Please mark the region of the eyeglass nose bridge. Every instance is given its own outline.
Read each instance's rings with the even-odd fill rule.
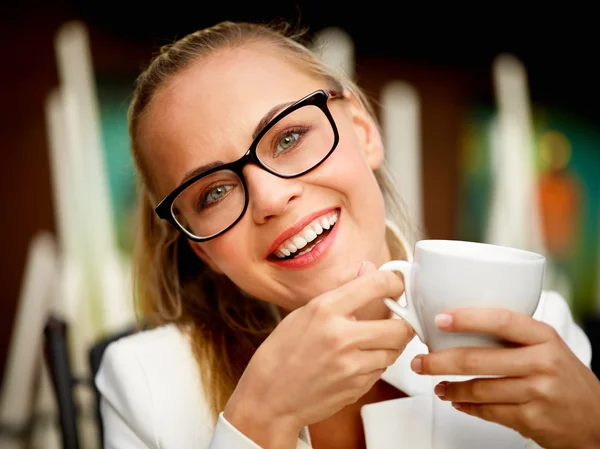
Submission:
[[[247,181],[243,173],[243,170],[246,165],[252,164],[269,173],[280,178],[287,179],[295,178],[300,176],[309,170],[294,174],[287,174],[279,172],[269,167],[258,158],[257,149],[258,142],[254,142],[244,155],[236,161],[228,165],[228,169],[234,172],[241,179],[244,184],[244,187],[247,191]]]

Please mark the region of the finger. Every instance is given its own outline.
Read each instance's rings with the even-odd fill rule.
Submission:
[[[486,404],[500,403],[507,404],[523,404],[532,399],[530,386],[531,382],[530,378],[520,377],[506,377],[502,378],[480,378],[459,382],[442,382],[437,385],[434,390],[435,394],[441,399],[447,401]]]
[[[523,406],[515,404],[485,404],[463,403],[452,403],[453,407],[457,410],[466,414],[477,417],[484,420],[497,423],[510,428],[514,429],[518,431],[522,430],[521,414]]]
[[[411,363],[413,370],[419,374],[438,375],[495,375],[516,377],[528,375],[536,370],[535,362],[539,359],[538,348],[528,346],[513,348],[483,348],[463,347],[447,349],[432,353],[419,355],[415,357]]]
[[[452,310],[436,316],[436,324],[440,329],[450,332],[462,332],[492,334],[508,341],[524,345],[533,345],[550,341],[556,334],[552,327],[527,315],[514,312],[507,309],[475,308],[465,308]]]
[[[394,363],[400,355],[402,351],[395,349],[378,349],[374,350],[365,350],[359,351],[354,360],[357,365],[357,372],[361,374],[371,373],[378,370],[385,369]]]
[[[357,345],[361,349],[389,349],[404,350],[405,346],[412,340],[415,334],[411,326],[403,320],[385,319],[387,320],[372,320],[358,321],[352,326],[355,330],[353,334]]]
[[[317,301],[313,300],[310,304],[317,307],[323,307],[334,310],[338,313],[345,315],[349,315],[374,300],[380,300],[387,297],[398,298],[404,291],[404,284],[402,279],[389,270],[376,270],[367,274],[363,274],[338,288],[319,297]]]
[[[357,274],[357,278],[358,277],[368,274],[372,272],[377,271],[377,269],[376,265],[369,261],[363,261],[359,270]]]

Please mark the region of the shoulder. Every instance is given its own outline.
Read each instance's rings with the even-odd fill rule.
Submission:
[[[555,291],[543,291],[537,308],[533,316],[533,318],[546,323],[553,327],[574,353],[585,365],[589,367],[591,363],[592,349],[589,339],[577,322],[575,321],[568,303],[562,295]]]
[[[187,336],[175,325],[170,324],[147,330],[141,331],[119,339],[108,346],[103,357],[103,365],[112,358],[125,356],[129,357],[133,357],[138,361],[146,366],[154,366],[161,371],[167,373],[179,367],[183,364],[187,365],[195,360],[194,359],[190,343]],[[167,368],[164,363],[165,358],[177,362],[176,366]]]
[[[100,368],[95,381],[103,401],[103,415],[113,413],[126,422],[127,426],[152,447],[190,447],[186,441],[200,440],[209,432],[211,420],[201,384],[200,372],[187,337],[175,325],[168,325],[141,332],[120,339],[110,344],[105,351]]]

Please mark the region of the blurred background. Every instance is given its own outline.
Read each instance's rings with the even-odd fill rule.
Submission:
[[[544,253],[548,260],[546,288],[561,291],[598,351],[600,307],[600,86],[600,69],[596,60],[598,40],[592,12],[581,8],[532,7],[527,13],[514,5],[496,4],[444,7],[416,3],[396,4],[377,0],[355,5],[342,1],[200,2],[152,6],[145,1],[55,1],[5,2],[0,8],[0,36],[4,47],[0,73],[2,152],[0,183],[3,207],[0,284],[0,374],[3,378],[2,443],[21,448],[18,436],[34,434],[45,417],[57,416],[50,372],[40,364],[50,336],[58,335],[71,344],[68,357],[76,384],[90,381],[90,348],[99,341],[129,328],[133,321],[127,271],[132,234],[131,219],[134,197],[134,180],[128,144],[126,113],[134,79],[158,47],[195,30],[223,20],[271,20],[281,18],[309,27],[309,35],[324,57],[353,76],[373,100],[382,125],[390,161],[413,219],[428,238],[459,239],[506,244]],[[50,440],[39,437],[31,447],[51,447]],[[93,404],[93,397],[83,395],[79,404]]]

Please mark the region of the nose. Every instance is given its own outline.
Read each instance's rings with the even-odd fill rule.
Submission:
[[[303,187],[298,178],[287,179],[278,177],[255,165],[249,164],[244,169],[244,174],[249,192],[249,210],[255,222],[261,224],[266,222],[271,218],[283,214],[288,208],[291,203],[302,195]]]

